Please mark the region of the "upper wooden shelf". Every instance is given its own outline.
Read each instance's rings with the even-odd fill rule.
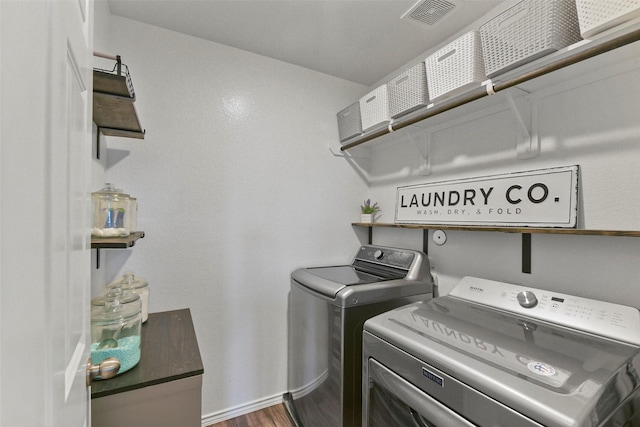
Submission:
[[[354,222],[352,226],[371,227],[385,227],[398,228],[421,229],[434,229],[447,230],[470,231],[481,231],[530,234],[559,234],[582,235],[613,236],[640,237],[640,231],[618,230],[598,230],[582,229],[560,228],[544,228],[522,227],[475,226],[442,225],[434,224],[403,224],[381,223],[366,223]]]
[[[101,238],[92,237],[91,242],[91,249],[125,249],[134,246],[137,240],[144,237],[145,233],[142,231],[136,231],[125,237]]]
[[[464,94],[429,105],[393,120],[388,125],[375,128],[343,142],[340,150],[345,151],[370,141],[393,134],[394,131],[422,122],[422,126],[426,126],[425,121],[465,105],[474,103],[481,99],[494,99],[496,94],[510,88],[515,87],[531,92],[594,70],[600,70],[604,62],[618,62],[637,58],[640,45],[640,22],[640,18],[621,25],[597,35],[589,40],[583,40],[559,51],[530,62],[485,82],[493,90],[489,90],[484,85],[480,85]],[[478,108],[487,107],[483,103],[479,103]],[[634,46],[629,49],[618,49],[626,46]]]

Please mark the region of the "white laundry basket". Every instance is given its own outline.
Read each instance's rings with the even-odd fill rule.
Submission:
[[[575,0],[524,0],[483,24],[480,28],[482,50],[486,73],[490,78],[494,76],[580,41],[581,39]]]
[[[362,134],[362,128],[360,108],[359,102],[356,102],[337,113],[337,118],[339,134],[339,138],[342,143],[358,135]]]
[[[359,100],[363,132],[369,130],[389,122],[390,120],[388,98],[387,89],[387,85],[383,84],[366,95]]]
[[[429,102],[425,62],[419,62],[390,80],[387,84],[389,99],[389,108],[391,117],[396,118],[427,105]]]
[[[471,31],[445,46],[431,55],[425,60],[429,98],[433,101],[458,95],[478,85],[486,79],[482,57],[482,51],[480,43],[480,36],[478,31]]]
[[[587,38],[627,21],[640,16],[640,0],[576,0],[577,11],[581,33],[584,38]]]

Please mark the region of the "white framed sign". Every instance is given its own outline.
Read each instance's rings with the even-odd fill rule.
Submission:
[[[536,170],[464,179],[398,187],[396,204],[395,223],[400,224],[485,225],[499,226],[575,228],[577,224],[579,165],[571,166]]]

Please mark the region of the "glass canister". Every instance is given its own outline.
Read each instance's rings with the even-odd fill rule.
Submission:
[[[138,231],[137,225],[138,213],[138,207],[137,198],[133,197],[130,197],[130,232],[132,233],[136,231]]]
[[[119,284],[125,291],[130,290],[140,296],[142,308],[142,323],[146,322],[148,318],[148,310],[150,289],[149,288],[149,282],[139,276],[135,276],[133,272],[125,272],[122,277],[111,284]]]
[[[141,313],[141,300],[139,295],[125,290],[119,285],[109,285],[104,294],[91,300],[91,356],[93,364],[97,364],[109,357],[116,357],[120,362],[120,369],[118,374],[128,371],[140,361],[141,331],[142,318]]]
[[[108,183],[100,191],[92,193],[93,213],[93,220],[92,237],[121,237],[130,235],[130,200],[128,195],[117,190],[112,184]]]

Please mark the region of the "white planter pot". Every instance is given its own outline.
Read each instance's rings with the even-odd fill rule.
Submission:
[[[373,223],[375,214],[361,214],[361,223]]]

